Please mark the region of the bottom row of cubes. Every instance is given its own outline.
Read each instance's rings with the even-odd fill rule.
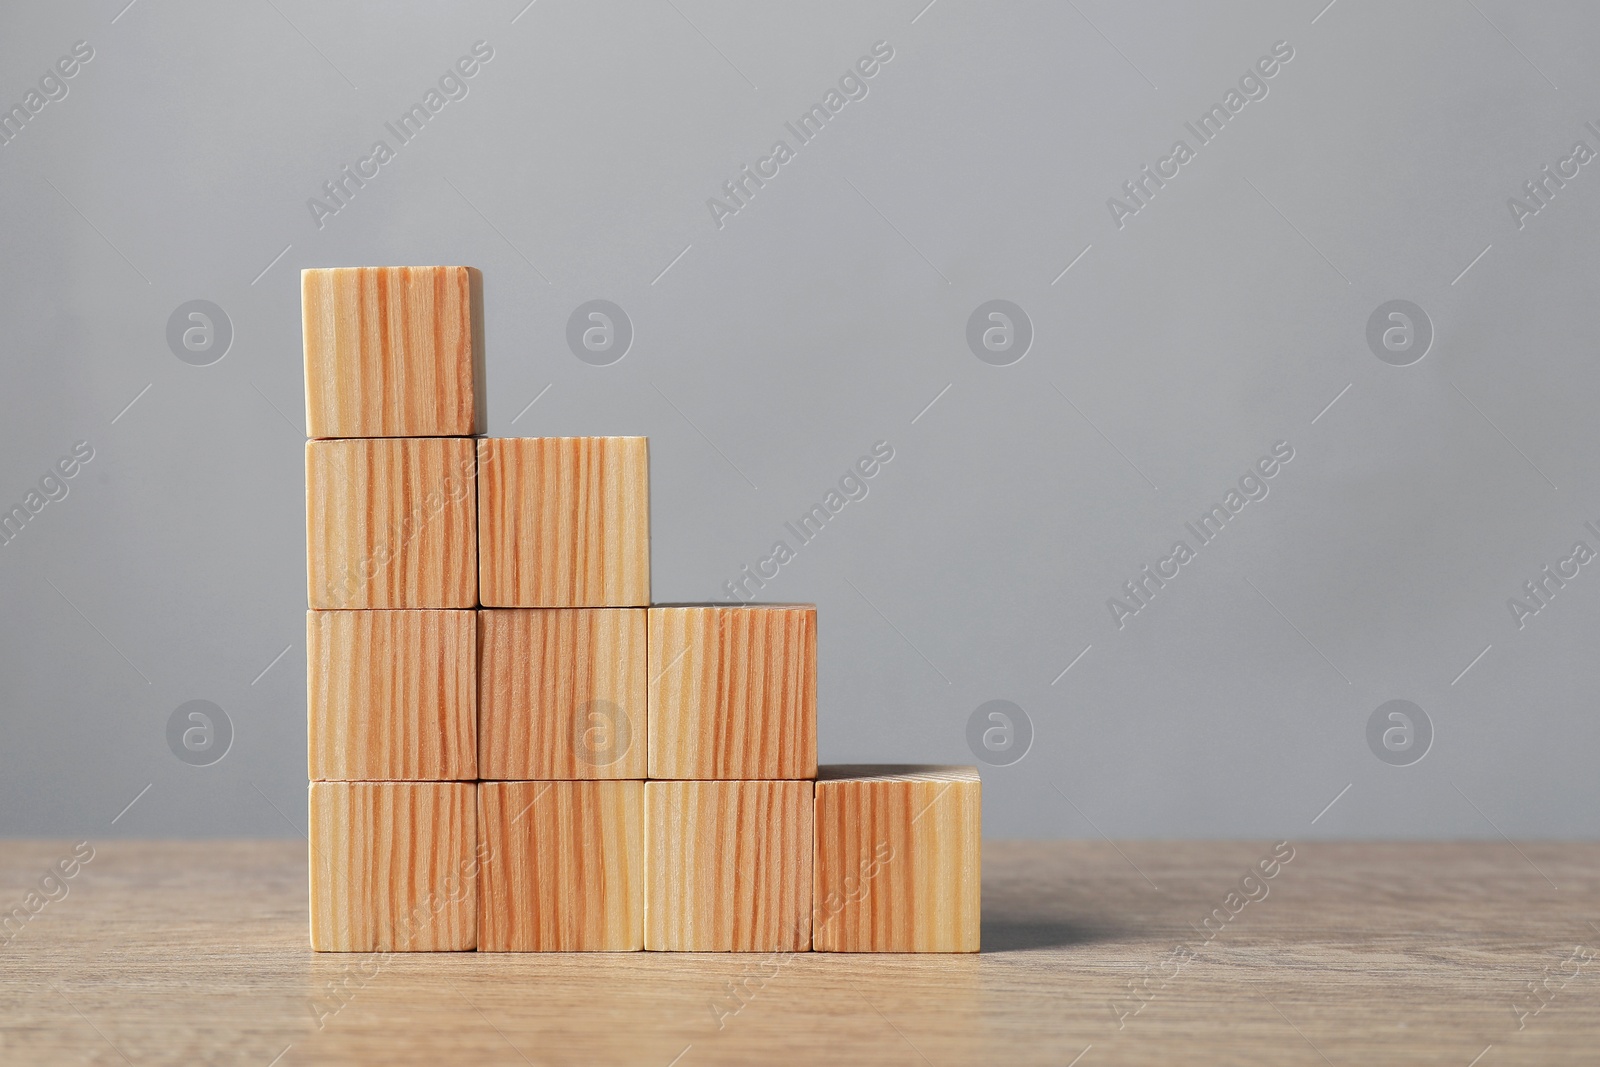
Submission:
[[[321,951],[888,951],[978,951],[979,939],[981,799],[977,772],[966,767],[821,767],[818,781],[311,782],[310,790],[311,944]]]

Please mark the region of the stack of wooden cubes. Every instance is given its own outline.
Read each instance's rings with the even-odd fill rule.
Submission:
[[[308,440],[306,456],[309,599],[307,628],[312,948],[322,950],[977,951],[979,922],[980,784],[972,767],[819,767],[816,763],[816,611],[813,605],[650,605],[648,443],[641,437],[487,439],[480,275],[468,267],[310,269],[302,274]]]

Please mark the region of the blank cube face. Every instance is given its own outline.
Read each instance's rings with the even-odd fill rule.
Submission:
[[[865,952],[976,952],[979,948],[981,877],[981,786],[975,768],[924,766],[823,766],[815,787],[814,948],[818,951]]]
[[[315,782],[310,784],[310,850],[311,944],[316,951],[443,951],[472,949],[476,946],[478,854],[476,784],[467,782],[423,783]]]
[[[649,611],[649,777],[676,779],[782,779],[814,777],[816,770],[816,608],[811,605],[656,607]]]
[[[813,793],[810,781],[651,781],[644,783],[646,806],[645,873],[645,948],[662,951],[806,951],[811,943],[811,906],[813,843]]]
[[[478,948],[483,951],[630,951],[643,949],[643,783],[638,781],[574,782],[484,782],[479,786],[480,826],[485,851],[480,880]]]
[[[310,611],[307,617],[309,775],[314,780],[468,780],[477,778],[477,649],[475,612],[450,610],[378,610],[370,611]]]
[[[646,622],[644,609],[482,609],[478,614],[481,655],[479,667],[479,768],[483,778],[546,780],[573,779],[643,779],[646,767]]]
[[[416,608],[471,608],[477,605],[476,513],[473,441],[461,438],[310,441],[306,447],[307,546],[310,607],[318,609]]]
[[[315,438],[465,436],[485,432],[481,274],[467,266],[317,268],[301,272],[308,436]]]
[[[479,441],[479,508],[481,597],[485,607],[619,607],[648,605],[650,596],[648,455],[645,437],[595,437],[591,438],[490,438]]]

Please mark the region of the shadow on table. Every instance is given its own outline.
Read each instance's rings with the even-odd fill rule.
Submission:
[[[1071,946],[1118,939],[1125,936],[1123,932],[1103,924],[1075,923],[1053,919],[999,918],[984,917],[981,926],[981,944],[983,952],[988,953]]]

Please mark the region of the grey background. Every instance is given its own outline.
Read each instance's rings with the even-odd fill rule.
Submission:
[[[303,432],[298,269],[321,265],[468,263],[485,273],[491,434],[648,434],[653,440],[654,599],[711,600],[880,439],[896,456],[761,595],[819,603],[822,759],[969,762],[967,718],[987,700],[1014,700],[1034,726],[1026,757],[985,771],[985,831],[994,836],[1593,836],[1597,822],[1594,642],[1600,634],[1600,578],[1587,567],[1520,631],[1505,602],[1599,521],[1593,318],[1600,163],[1589,165],[1519,230],[1505,202],[1600,120],[1600,18],[1589,4],[1282,2],[1211,4],[744,4],[712,1],[348,4],[111,2],[7,5],[0,17],[0,103],[9,108],[78,39],[96,56],[0,155],[0,306],[7,372],[0,398],[0,498],[8,507],[80,439],[96,457],[0,554],[0,835],[295,835],[305,821]],[[1105,604],[1280,439],[1296,451],[1270,488],[1120,631]],[[1296,54],[1232,123],[1120,230],[1105,204],[1280,39]],[[720,231],[705,203],[881,39],[895,58]],[[480,39],[494,59],[321,230],[305,204]],[[1408,368],[1381,363],[1364,340],[1369,313],[1394,298],[1415,301],[1433,321],[1432,351]],[[964,340],[969,313],[991,298],[1019,304],[1036,332],[1031,351],[1011,367],[981,363]],[[168,315],[190,299],[214,300],[232,320],[232,350],[211,367],[181,363],[164,340]],[[565,347],[568,314],[596,297],[625,308],[636,336],[620,363],[591,367]],[[1367,718],[1391,698],[1424,708],[1435,736],[1422,762],[1391,767],[1367,747]],[[180,762],[165,741],[174,708],[213,700],[233,722],[232,750],[209,767]]]

